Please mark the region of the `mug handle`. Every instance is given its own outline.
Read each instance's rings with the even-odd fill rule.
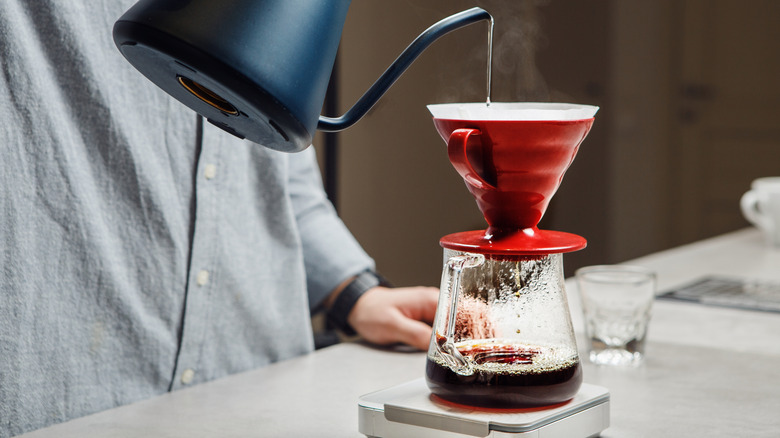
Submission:
[[[468,184],[483,190],[494,190],[497,188],[483,179],[474,168],[468,158],[468,147],[470,136],[481,136],[481,130],[472,128],[461,128],[453,131],[448,140],[447,146],[448,148],[448,157],[458,173],[461,175]]]
[[[758,206],[759,199],[757,194],[754,190],[750,190],[741,196],[740,205],[743,214],[747,220],[756,226],[762,229],[766,229],[770,228],[770,224],[768,222],[768,218],[763,215],[759,209]]]

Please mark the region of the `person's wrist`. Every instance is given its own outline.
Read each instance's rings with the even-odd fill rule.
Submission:
[[[369,290],[383,284],[381,277],[377,274],[371,271],[364,271],[359,274],[342,289],[327,312],[327,319],[329,323],[347,335],[351,336],[356,334],[355,330],[348,321],[348,317],[358,300]]]

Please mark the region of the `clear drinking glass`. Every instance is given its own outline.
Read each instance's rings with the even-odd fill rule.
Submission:
[[[646,335],[656,288],[656,276],[654,272],[638,266],[618,265],[600,265],[578,269],[575,274],[583,309],[586,333],[588,337],[589,358],[593,363],[605,365],[638,365],[644,360]]]

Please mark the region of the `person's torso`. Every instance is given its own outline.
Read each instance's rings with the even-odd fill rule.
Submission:
[[[13,430],[0,425],[0,437],[141,399],[188,384],[197,383],[306,352],[312,349],[303,261],[294,216],[286,189],[287,156],[233,138],[206,123],[200,143],[195,114],[156,88],[126,62],[111,41],[111,25],[134,1],[5,0],[0,5],[0,90],[6,102],[0,106],[0,191],[0,261],[0,418],[16,418]],[[46,412],[47,421],[34,412]]]

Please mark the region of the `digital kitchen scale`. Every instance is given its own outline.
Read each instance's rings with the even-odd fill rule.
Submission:
[[[511,437],[536,438],[583,438],[597,436],[609,426],[609,391],[605,388],[584,383],[575,397],[567,402],[549,407],[522,409],[496,409],[472,407],[448,402],[431,395],[423,377],[394,387],[363,395],[359,400],[359,431],[368,437],[385,438],[404,438],[482,437],[507,438]]]

